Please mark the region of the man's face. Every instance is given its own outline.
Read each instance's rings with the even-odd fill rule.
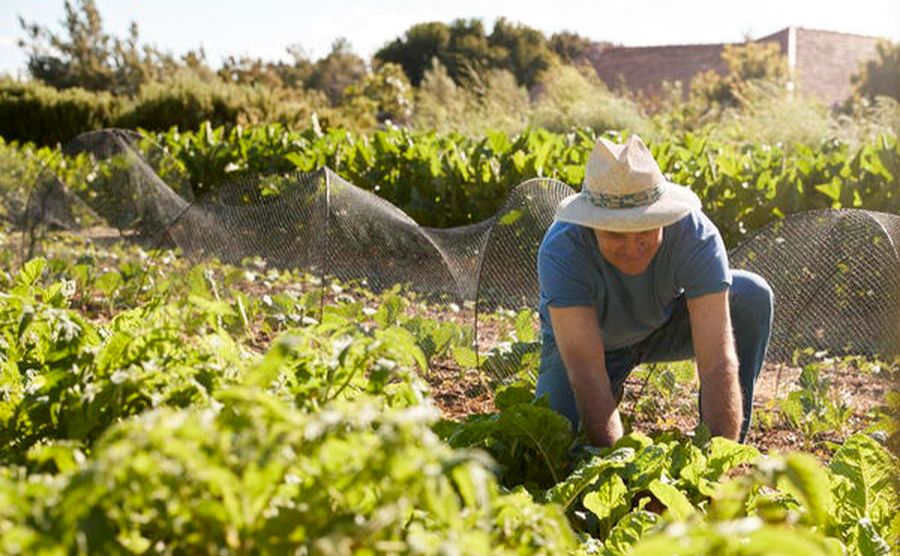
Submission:
[[[599,248],[604,258],[624,274],[635,275],[642,273],[649,265],[661,245],[663,236],[663,229],[659,227],[651,230],[638,232],[616,232],[601,230],[595,230]]]

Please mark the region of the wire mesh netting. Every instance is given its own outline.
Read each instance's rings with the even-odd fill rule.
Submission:
[[[399,208],[324,168],[314,173],[257,175],[219,184],[191,184],[187,172],[158,145],[134,132],[106,130],[80,135],[64,148],[65,154],[90,156],[94,165],[82,183],[64,183],[49,170],[38,176],[28,195],[7,195],[4,200],[6,218],[22,230],[22,257],[34,257],[50,230],[61,229],[91,234],[99,230],[153,247],[177,248],[194,260],[213,258],[236,265],[260,259],[273,268],[299,269],[320,276],[323,289],[328,277],[356,281],[377,292],[401,284],[436,303],[455,303],[463,308],[455,318],[470,325],[482,368],[497,380],[536,367],[540,348],[535,309],[539,293],[536,266],[538,248],[560,200],[574,191],[563,182],[541,178],[526,181],[511,191],[500,212],[490,219],[467,226],[444,229],[421,227]],[[900,216],[859,210],[831,210],[797,214],[772,223],[729,253],[733,267],[755,271],[768,280],[776,295],[776,312],[769,361],[790,361],[796,350],[806,348],[832,353],[893,357],[900,353]]]

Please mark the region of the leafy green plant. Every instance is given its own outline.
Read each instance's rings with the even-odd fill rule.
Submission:
[[[800,389],[791,393],[780,402],[781,411],[784,416],[793,427],[801,431],[807,443],[812,442],[819,434],[829,431],[841,432],[852,414],[852,409],[837,397],[832,390],[830,380],[819,377],[820,373],[819,366],[812,364],[804,367],[799,378]]]

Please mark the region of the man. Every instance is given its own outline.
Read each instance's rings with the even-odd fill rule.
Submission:
[[[699,198],[686,187],[667,182],[645,144],[635,135],[622,146],[601,138],[590,155],[581,192],[563,199],[541,245],[538,260],[543,347],[536,396],[548,396],[551,408],[567,417],[576,429],[581,422],[590,441],[598,446],[612,445],[623,433],[617,406],[622,398],[625,378],[640,363],[695,358],[701,387],[700,415],[713,434],[744,441],[750,421],[754,384],[763,363],[771,329],[773,298],[770,288],[758,274],[729,269],[726,251],[718,230],[702,212]]]

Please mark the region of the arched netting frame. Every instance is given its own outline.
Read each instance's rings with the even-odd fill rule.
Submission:
[[[35,256],[51,231],[58,229],[135,241],[152,248],[177,248],[193,260],[217,259],[235,266],[262,259],[269,267],[301,270],[320,277],[324,289],[330,277],[355,282],[377,292],[401,284],[438,307],[453,303],[462,308],[452,317],[471,329],[479,367],[499,382],[525,370],[537,371],[541,337],[535,311],[538,301],[537,250],[559,202],[574,191],[567,184],[547,178],[530,179],[510,191],[500,211],[492,218],[471,225],[444,229],[422,227],[395,205],[323,168],[315,172],[245,176],[219,184],[191,184],[186,170],[154,141],[128,130],[106,130],[80,135],[64,147],[64,154],[89,156],[94,166],[80,183],[65,183],[48,169],[39,175],[26,194],[5,197],[5,218],[20,230],[22,258]],[[769,224],[729,253],[732,267],[754,271],[767,279],[776,294],[776,313],[768,361],[791,362],[797,350],[808,348],[836,355],[854,354],[892,359],[900,352],[900,216],[861,210],[825,210],[792,215]]]

